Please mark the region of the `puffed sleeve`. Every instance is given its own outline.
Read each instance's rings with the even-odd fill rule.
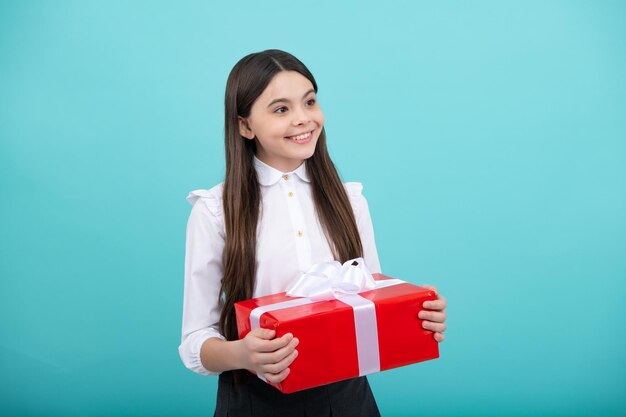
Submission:
[[[213,337],[225,340],[224,336],[219,332],[219,319],[220,315],[219,300],[219,292],[223,273],[222,254],[224,246],[224,234],[221,198],[221,187],[217,186],[209,190],[197,190],[190,193],[187,199],[193,206],[188,220],[186,232],[186,245],[184,275],[184,291],[182,333],[181,343],[179,347],[179,354],[186,367],[195,372],[204,375],[218,375],[222,372],[213,372],[208,370],[202,365],[200,357],[200,348],[207,339]]]
[[[344,184],[347,193],[351,203],[355,216],[363,247],[363,258],[369,270],[373,273],[381,273],[381,268],[375,242],[374,230],[367,201],[362,193],[363,184],[356,182],[349,182]]]

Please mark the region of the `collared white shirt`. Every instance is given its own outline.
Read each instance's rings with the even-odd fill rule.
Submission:
[[[264,163],[255,157],[254,162],[261,190],[260,216],[258,221],[256,255],[257,259],[256,280],[253,298],[275,293],[284,292],[289,283],[313,264],[334,260],[331,250],[315,210],[310,181],[304,163],[292,172],[283,173]],[[200,348],[207,339],[213,337],[226,339],[219,331],[219,291],[223,273],[222,256],[225,234],[222,200],[223,183],[208,190],[196,190],[189,193],[187,200],[193,205],[187,225],[185,267],[184,274],[184,294],[182,336],[179,353],[184,364],[193,371],[205,375],[220,375],[203,367],[200,358]],[[373,228],[367,202],[363,196],[361,183],[349,182],[344,185],[354,212],[364,251],[364,261],[372,273],[381,272],[375,242]]]

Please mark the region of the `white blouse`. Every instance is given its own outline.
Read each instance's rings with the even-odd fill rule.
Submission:
[[[313,264],[334,260],[331,250],[315,211],[310,181],[304,163],[292,172],[282,173],[254,157],[254,162],[261,190],[261,209],[257,230],[257,247],[256,282],[253,294],[254,298],[274,293],[284,292],[289,283]],[[186,367],[197,373],[205,375],[220,375],[203,367],[200,358],[200,348],[207,339],[213,337],[226,339],[219,331],[219,292],[223,271],[222,256],[225,234],[222,201],[223,183],[208,190],[198,190],[190,192],[187,199],[193,207],[187,224],[182,332],[179,354]],[[344,184],[354,212],[363,247],[364,260],[372,274],[381,271],[375,243],[373,228],[367,202],[363,196],[361,183],[350,182]]]

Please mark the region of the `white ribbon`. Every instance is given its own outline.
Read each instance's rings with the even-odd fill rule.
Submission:
[[[376,282],[367,268],[362,258],[357,258],[345,262],[343,265],[337,261],[319,263],[312,266],[288,287],[286,291],[287,295],[293,297],[306,297],[317,301],[337,299],[337,295],[342,294],[356,294],[360,292],[370,290],[376,288]]]
[[[342,264],[336,261],[320,263],[311,266],[308,271],[300,275],[287,289],[286,294],[295,299],[255,308],[251,311],[250,318],[251,329],[259,327],[259,321],[262,314],[271,311],[324,301],[337,299],[353,308],[359,369],[359,376],[370,374],[380,371],[380,363],[375,303],[357,294],[366,291],[404,283],[404,281],[396,279],[391,279],[376,281],[367,268],[362,258],[356,258]],[[265,380],[262,376],[258,375],[261,379]]]

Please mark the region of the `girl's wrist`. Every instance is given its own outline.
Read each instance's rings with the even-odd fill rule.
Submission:
[[[242,340],[234,340],[227,343],[230,343],[229,350],[231,351],[232,359],[232,363],[235,369],[245,369],[246,366],[245,361],[245,356],[243,350],[243,345]]]
[[[214,372],[220,372],[238,369],[242,369],[245,365],[243,361],[244,357],[241,340],[229,341],[218,338],[208,338],[203,344],[201,348],[200,356],[202,364],[207,370]]]

